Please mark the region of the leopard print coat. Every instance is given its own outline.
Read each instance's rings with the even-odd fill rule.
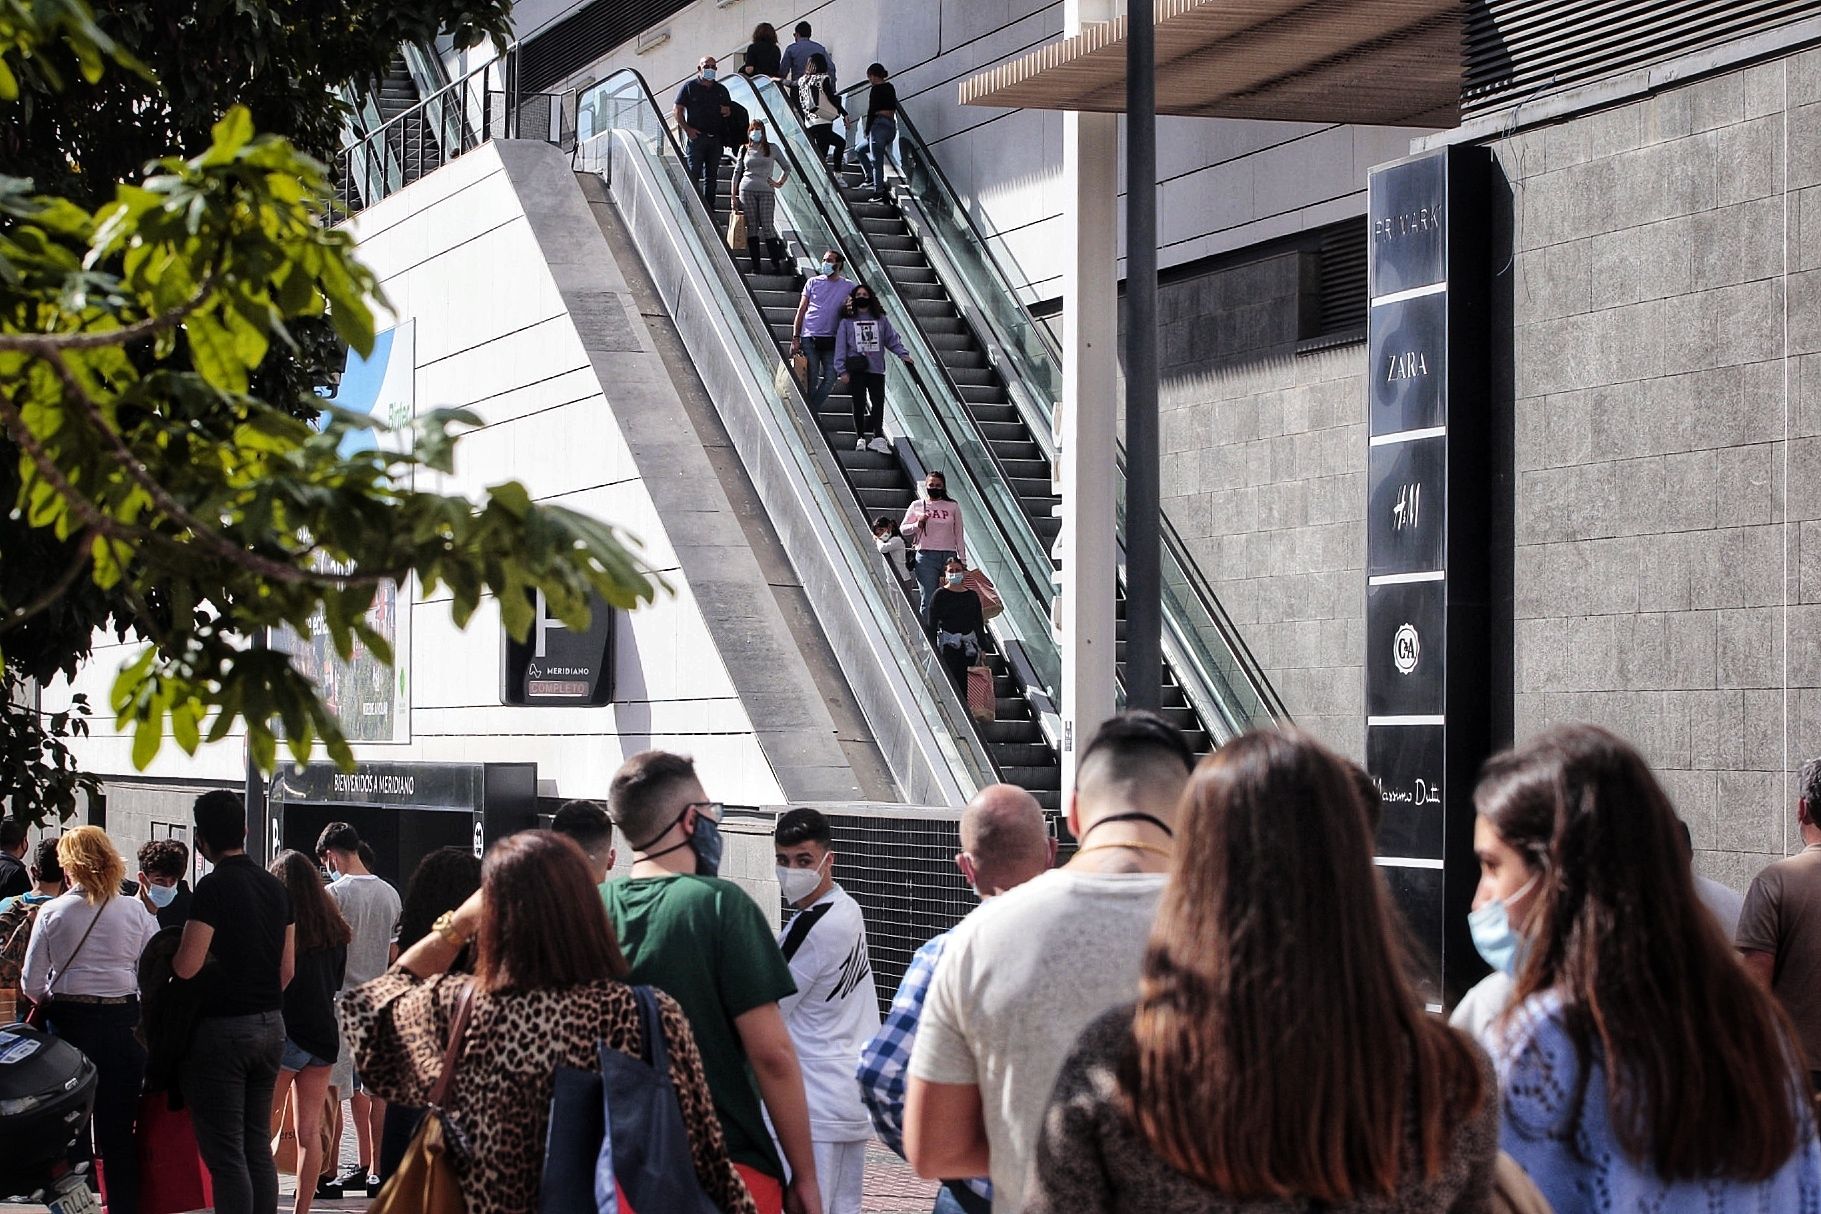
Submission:
[[[452,1153],[469,1214],[531,1214],[536,1208],[554,1070],[558,1065],[595,1069],[600,1041],[636,1057],[642,1050],[640,1013],[630,986],[605,980],[575,988],[494,994],[476,992],[446,1114],[465,1150]],[[397,967],[342,996],[343,1025],[364,1084],[383,1099],[416,1106],[425,1104],[439,1071],[461,987],[461,977],[444,975],[425,980]],[[757,1214],[751,1196],[730,1161],[695,1042],[681,1009],[668,995],[658,992],[660,1019],[669,1048],[672,1076],[690,1139],[696,1172],[706,1193],[725,1214]]]

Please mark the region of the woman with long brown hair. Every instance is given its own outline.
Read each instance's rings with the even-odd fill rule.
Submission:
[[[455,1061],[455,1080],[442,1109],[462,1148],[451,1152],[468,1214],[526,1214],[538,1207],[538,1184],[556,1067],[597,1069],[600,1044],[638,1057],[642,1049],[642,1015],[604,905],[580,847],[563,836],[540,829],[498,840],[483,860],[481,889],[456,910],[437,919],[430,933],[407,950],[388,973],[343,995],[343,1020],[361,1075],[384,1100],[426,1106],[465,990],[472,983],[471,1012]],[[727,1214],[755,1214],[750,1195],[731,1163],[689,1024],[675,1001],[659,991],[660,1020],[698,1178],[709,1197]],[[449,963],[472,939],[477,947],[474,978],[446,973]]]
[[[1033,1168],[1024,1214],[1088,1211],[1167,1212],[1295,1209],[1441,1211],[1485,1209],[1490,1199],[1498,1127],[1489,1065],[1465,1037],[1428,1016],[1407,982],[1392,909],[1375,869],[1364,809],[1345,762],[1296,729],[1244,734],[1201,762],[1183,795],[1173,867],[1148,947],[1137,1002],[1106,1014],[1084,1031],[1056,1084]]]
[[[341,1049],[336,1017],[336,995],[343,981],[351,929],[326,889],[318,866],[297,850],[286,850],[267,870],[285,886],[295,920],[295,969],[283,995],[284,1047],[272,1102],[272,1119],[276,1124],[289,1098],[297,1147],[296,1186],[292,1214],[308,1214],[313,1198],[339,1199],[336,1189],[324,1190],[321,1183],[324,1151],[322,1125],[331,1072]]]
[[[1697,896],[1671,803],[1635,749],[1604,729],[1577,725],[1555,728],[1488,762],[1474,797],[1479,814],[1494,821],[1546,815],[1553,825],[1532,907],[1524,918],[1511,1009],[1494,1028],[1495,1055],[1503,1091],[1503,1146],[1531,1175],[1559,1213],[1647,1210],[1712,1214],[1821,1209],[1821,1162],[1799,1048],[1781,1012],[1744,971],[1719,925]]]

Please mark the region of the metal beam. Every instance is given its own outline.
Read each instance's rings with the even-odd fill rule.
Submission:
[[[1127,6],[1127,167],[1126,486],[1126,698],[1128,707],[1154,709],[1162,707],[1160,472],[1157,329],[1156,92],[1154,11],[1148,0],[1135,0]]]

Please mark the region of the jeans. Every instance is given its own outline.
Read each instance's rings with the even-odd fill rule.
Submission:
[[[920,620],[927,627],[930,622],[930,609],[933,597],[940,585],[945,565],[955,554],[952,550],[944,550],[920,548],[916,557],[915,572],[920,591],[918,611]]]
[[[424,1108],[387,1103],[384,1114],[381,1139],[378,1150],[377,1173],[383,1183],[396,1171],[417,1131],[426,1112]]]
[[[840,370],[833,365],[835,338],[831,336],[806,336],[801,339],[802,350],[807,359],[806,397],[813,413],[819,411],[831,393]]]
[[[698,190],[712,218],[715,212],[718,183],[718,173],[722,150],[721,142],[714,135],[702,134],[688,141],[686,148],[686,160],[689,179]]]
[[[285,1039],[282,1014],[276,1011],[199,1020],[182,1073],[182,1091],[190,1109],[198,1146],[212,1178],[216,1214],[269,1214],[277,1208],[278,1180],[270,1148],[272,1100]]]
[[[869,372],[850,375],[850,388],[857,434],[860,439],[870,439],[882,433],[885,398],[885,374]]]
[[[868,184],[875,194],[883,194],[886,188],[884,169],[888,157],[896,161],[891,151],[897,135],[897,126],[895,118],[880,116],[873,119],[866,132],[866,146],[862,154],[862,165],[865,170]]]
[[[92,1124],[94,1148],[105,1168],[110,1214],[137,1214],[139,1171],[134,1127],[147,1065],[147,1052],[136,1036],[141,1013],[138,1003],[112,1004],[63,1003],[53,999],[47,1013],[51,1031],[87,1056],[97,1069],[98,1079]]]

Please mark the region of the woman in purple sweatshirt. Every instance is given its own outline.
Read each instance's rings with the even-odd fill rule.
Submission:
[[[850,386],[857,433],[856,450],[870,449],[889,454],[892,449],[882,430],[885,391],[884,356],[887,350],[910,364],[911,358],[894,326],[884,316],[877,299],[869,287],[858,284],[843,303],[841,319],[836,330],[835,365],[841,369],[840,382]]]

